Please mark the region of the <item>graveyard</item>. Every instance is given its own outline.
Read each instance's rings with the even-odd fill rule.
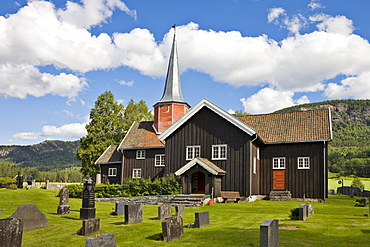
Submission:
[[[352,197],[341,195],[330,195],[326,203],[320,203],[310,202],[315,212],[304,220],[290,220],[290,211],[295,208],[299,208],[305,202],[293,201],[274,201],[260,200],[250,203],[216,203],[211,206],[203,206],[195,208],[185,208],[180,221],[173,219],[177,224],[190,225],[195,224],[195,215],[207,213],[210,221],[201,227],[185,227],[180,237],[167,242],[161,237],[162,229],[162,220],[159,220],[159,205],[143,205],[142,210],[142,221],[137,223],[126,223],[124,215],[115,215],[111,214],[115,209],[115,203],[109,202],[95,202],[95,217],[100,219],[100,227],[99,236],[110,234],[114,235],[117,246],[256,246],[260,246],[260,227],[266,219],[277,219],[279,227],[278,236],[280,246],[367,246],[370,233],[370,218],[363,215],[369,213],[369,207],[355,207],[355,201],[361,197]],[[82,200],[69,198],[69,214],[57,214],[61,199],[57,195],[58,191],[50,191],[42,189],[33,188],[29,190],[19,189],[0,189],[0,218],[3,219],[13,215],[22,204],[34,204],[46,217],[48,221],[45,227],[23,232],[22,241],[22,246],[85,246],[86,240],[97,235],[85,236],[76,234],[81,227],[80,211],[82,207]],[[175,216],[176,210],[172,206],[170,214]],[[168,208],[162,211],[167,212]]]

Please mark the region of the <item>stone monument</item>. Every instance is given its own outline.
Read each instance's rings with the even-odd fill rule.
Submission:
[[[268,219],[264,221],[262,225],[260,225],[260,247],[277,247],[279,246],[278,229],[279,228],[277,219]]]
[[[0,219],[0,245],[5,247],[9,246],[14,247],[21,247],[22,242],[23,226],[21,220],[13,218],[8,218],[6,219]]]
[[[183,221],[181,217],[179,216],[174,216],[172,217],[166,218],[166,219],[162,221],[162,236],[163,240],[169,242],[179,238],[184,234],[183,223]]]
[[[68,188],[64,188],[61,190],[60,199],[60,203],[57,209],[57,214],[60,215],[66,215],[70,213],[70,205],[68,205],[69,201],[69,192]]]
[[[83,194],[82,203],[82,207],[80,210],[80,219],[82,220],[87,219],[91,219],[95,218],[96,211],[95,206],[95,185],[91,178],[90,178],[84,183]]]
[[[32,204],[24,204],[19,207],[18,208],[15,213],[11,216],[8,218],[13,218],[21,220],[23,224],[23,230],[26,231],[34,230],[40,228],[48,227],[48,220],[45,215],[41,212],[40,211],[36,205]]]

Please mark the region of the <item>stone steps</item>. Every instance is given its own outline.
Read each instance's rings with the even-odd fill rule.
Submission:
[[[171,205],[183,205],[186,207],[198,207],[204,205],[204,202],[205,200],[210,198],[210,196],[208,195],[176,195],[171,201]]]
[[[291,195],[290,191],[271,191],[269,196],[269,200],[274,201],[287,201],[291,200]]]

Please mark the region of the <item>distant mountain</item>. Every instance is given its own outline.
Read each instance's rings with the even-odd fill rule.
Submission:
[[[17,164],[22,167],[34,167],[41,171],[45,171],[58,170],[73,166],[81,166],[81,162],[76,158],[76,152],[79,146],[79,141],[70,142],[58,141],[45,141],[39,144],[27,146],[0,146],[0,162],[12,162]]]

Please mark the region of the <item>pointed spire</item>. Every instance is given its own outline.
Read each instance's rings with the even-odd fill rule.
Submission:
[[[175,25],[171,28],[174,28],[174,34],[170,57],[168,67],[166,80],[165,87],[163,95],[161,99],[157,104],[160,103],[172,102],[183,103],[187,104],[183,98],[182,95],[181,85],[179,71],[178,58],[176,40],[176,27]]]

